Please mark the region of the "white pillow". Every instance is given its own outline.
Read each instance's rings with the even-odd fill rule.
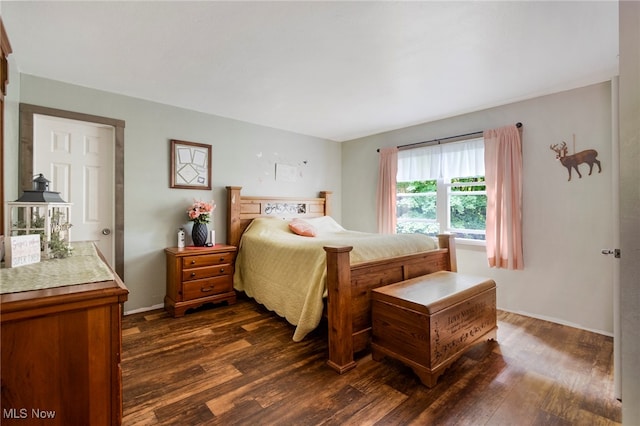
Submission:
[[[314,227],[318,233],[331,232],[340,232],[345,230],[342,226],[337,223],[332,217],[328,216],[321,216],[323,217],[309,218],[305,218],[304,220]]]

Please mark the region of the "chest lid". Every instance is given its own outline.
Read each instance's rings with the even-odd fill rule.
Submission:
[[[494,280],[484,277],[470,275],[447,271],[441,271],[385,286],[372,290],[372,299],[386,302],[394,305],[403,307],[430,315],[479,294],[496,286]]]

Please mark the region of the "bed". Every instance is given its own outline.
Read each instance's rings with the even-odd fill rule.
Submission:
[[[345,230],[331,218],[331,192],[324,191],[316,198],[257,197],[241,196],[241,187],[227,188],[227,243],[238,247],[234,287],[297,326],[292,339],[298,341],[318,325],[323,316],[327,321],[329,354],[328,365],[339,373],[343,373],[355,367],[354,355],[369,348],[371,334],[371,289],[441,270],[456,271],[454,239],[452,235],[439,235],[435,244],[431,238],[420,235],[377,235]],[[296,235],[288,229],[290,221],[295,218],[302,219],[317,232],[314,237]]]

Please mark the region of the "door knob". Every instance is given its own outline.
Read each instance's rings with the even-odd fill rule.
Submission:
[[[609,255],[613,254],[615,258],[620,258],[621,256],[620,249],[602,249],[601,252],[604,255]]]
[[[111,231],[109,228],[103,228],[101,232],[104,236],[110,235]]]

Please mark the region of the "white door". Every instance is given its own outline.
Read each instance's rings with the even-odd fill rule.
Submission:
[[[93,241],[105,257],[110,266],[114,267],[115,240],[113,235],[114,223],[114,159],[115,137],[114,128],[110,126],[35,114],[34,119],[33,170],[35,175],[42,173],[50,182],[49,190],[59,192],[63,200],[72,203],[70,236],[72,241]]]

